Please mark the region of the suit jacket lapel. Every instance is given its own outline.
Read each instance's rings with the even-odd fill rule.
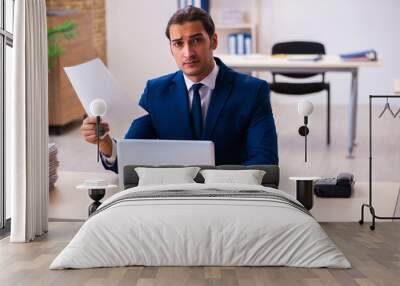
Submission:
[[[207,112],[206,119],[205,129],[203,132],[202,140],[209,140],[221,111],[223,108],[231,92],[233,76],[230,69],[225,66],[219,58],[214,58],[219,66],[219,72],[216,81],[215,89],[213,91],[209,107]]]
[[[190,140],[193,139],[192,128],[191,128],[189,112],[189,105],[186,85],[181,71],[176,73],[176,74],[173,80],[174,84],[171,85],[170,90],[172,101],[171,107],[173,111],[174,116],[172,121],[179,126],[178,128],[182,130],[182,139]]]

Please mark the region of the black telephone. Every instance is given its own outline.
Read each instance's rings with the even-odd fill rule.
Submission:
[[[314,188],[314,192],[316,196],[323,197],[346,198],[351,196],[353,191],[355,182],[354,179],[354,175],[349,173],[341,173],[335,178],[326,178],[320,179],[315,181]]]

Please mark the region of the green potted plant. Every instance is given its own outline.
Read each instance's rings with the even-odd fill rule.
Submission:
[[[48,68],[50,73],[53,66],[54,66],[58,57],[62,55],[66,52],[65,48],[64,48],[59,44],[58,39],[62,36],[67,40],[71,40],[77,36],[77,29],[76,31],[77,26],[76,22],[72,20],[66,20],[66,21],[54,27],[49,27],[47,32],[48,38]]]

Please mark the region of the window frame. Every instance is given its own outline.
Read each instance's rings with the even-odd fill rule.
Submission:
[[[6,17],[8,16],[13,18],[14,14],[15,0],[8,0],[12,2],[13,7],[12,11],[12,15],[6,15],[6,0],[0,0],[1,10],[0,33],[0,64],[1,62],[0,71],[0,237],[9,232],[10,224],[10,220],[6,220],[6,200],[5,177],[5,134],[6,126],[5,119],[6,81],[6,54],[7,46],[13,48],[13,34],[6,30]]]

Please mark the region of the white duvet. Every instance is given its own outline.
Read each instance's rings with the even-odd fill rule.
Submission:
[[[228,191],[251,190],[261,190],[280,195],[295,201],[293,197],[281,191],[260,186],[231,184],[181,184],[174,185],[135,187],[116,194],[105,201],[100,207],[99,212],[87,220],[72,240],[50,265],[50,269],[106,267],[135,265],[156,266],[246,266],[281,266],[351,268],[350,264],[313,217],[293,206],[276,201],[253,198],[237,198],[233,197],[219,198],[208,197],[156,198],[123,201],[113,204],[119,198],[133,192],[180,190],[201,190],[215,188]]]

